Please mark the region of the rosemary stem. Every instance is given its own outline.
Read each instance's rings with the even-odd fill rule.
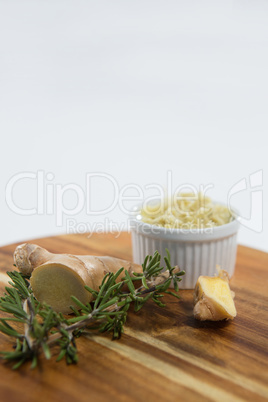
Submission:
[[[70,333],[78,329],[86,327],[90,322],[94,321],[96,315],[99,311],[99,309],[95,309],[92,313],[88,314],[84,319],[77,322],[68,326],[64,327],[64,330]],[[61,335],[60,331],[49,336],[47,340],[47,344],[49,345],[54,343],[62,337],[62,333]],[[110,312],[118,310],[120,308],[116,303],[112,305],[103,310],[105,312]]]
[[[150,285],[149,289],[146,289],[142,286],[135,290],[135,295],[141,296],[150,293],[154,292],[156,289],[156,281],[158,285],[164,282],[168,277],[168,272],[165,272],[157,277],[157,282],[156,280],[148,281],[148,285]],[[64,330],[70,333],[78,329],[86,327],[91,322],[94,320],[96,315],[99,311],[99,309],[95,309],[92,313],[88,314],[84,319],[77,322],[68,326],[64,327]],[[35,345],[35,343],[29,334],[30,330],[28,323],[25,323],[25,337],[27,341],[30,348],[33,349]],[[46,343],[50,345],[58,341],[62,336],[61,332],[57,332],[49,336]],[[120,310],[121,306],[120,308],[116,303],[103,310],[105,312],[111,312],[115,311]],[[29,302],[27,298],[24,303],[26,313],[30,312],[29,311]],[[123,300],[127,298],[130,293],[128,293]]]
[[[29,318],[24,324],[24,326],[25,338],[28,344],[29,348],[33,350],[34,348],[35,342],[30,333],[30,326],[32,325],[33,317],[33,313],[30,302],[29,298],[26,298],[23,304],[23,309],[29,317]]]

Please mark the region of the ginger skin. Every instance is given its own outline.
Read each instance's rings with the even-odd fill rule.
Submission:
[[[218,277],[200,276],[197,281],[194,293],[194,317],[199,320],[203,321],[207,320],[214,321],[233,319],[237,314],[233,299],[234,295],[229,286],[229,280],[228,273],[223,270],[219,270]]]
[[[128,261],[112,257],[82,256],[67,254],[54,254],[37,245],[25,243],[17,247],[14,253],[14,263],[23,274],[31,275],[30,282],[34,296],[41,302],[45,302],[51,306],[56,312],[68,313],[72,312],[69,305],[73,304],[71,297],[72,295],[78,298],[83,304],[92,301],[92,296],[85,288],[86,285],[97,291],[106,273],[110,272],[115,273],[122,267],[128,270],[129,274],[133,276],[133,272],[141,273],[143,268],[139,265]],[[118,282],[124,276],[124,272],[118,278]]]

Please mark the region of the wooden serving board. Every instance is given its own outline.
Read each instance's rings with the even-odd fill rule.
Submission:
[[[100,335],[96,334],[78,339],[79,361],[77,365],[66,366],[64,361],[56,363],[54,358],[48,361],[41,357],[41,367],[33,370],[27,365],[14,372],[9,366],[0,361],[0,401],[16,402],[45,401],[168,401],[268,401],[268,254],[257,250],[239,246],[235,274],[231,281],[231,286],[237,295],[235,299],[238,315],[232,322],[202,323],[195,320],[192,313],[192,291],[181,290],[181,300],[166,296],[167,307],[163,310],[150,302],[138,313],[130,312],[124,334],[120,340],[112,341],[110,334]],[[88,238],[86,235],[66,235],[35,240],[34,242],[54,252],[101,255],[109,255],[131,260],[131,243],[129,234],[124,233],[119,236],[112,234],[95,234]],[[0,267],[2,274],[13,269],[13,254],[16,244],[0,248]],[[5,335],[0,334],[1,350],[12,349],[12,343]],[[1,292],[5,289],[2,283]]]

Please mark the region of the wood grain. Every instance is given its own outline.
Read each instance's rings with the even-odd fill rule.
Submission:
[[[249,401],[268,401],[268,254],[257,250],[239,246],[235,274],[231,281],[231,286],[237,295],[235,299],[238,315],[233,322],[203,323],[194,320],[192,312],[192,291],[181,290],[181,301],[166,297],[167,308],[162,309],[150,303],[136,315],[130,310],[125,333],[119,341],[112,341],[110,334],[102,335],[94,334],[78,339],[79,363],[73,366],[66,366],[64,362],[56,363],[53,357],[49,362],[42,358],[40,368],[32,371],[28,365],[14,372],[4,363],[0,363],[0,401],[92,401]],[[129,234],[124,233],[119,236],[111,234],[95,234],[89,237],[85,235],[67,235],[34,240],[34,242],[54,252],[101,255],[109,255],[131,260],[131,244]],[[0,248],[0,281],[5,278],[5,271],[14,269],[12,257],[16,244]],[[0,334],[1,351],[9,349],[13,346],[8,338]],[[1,292],[5,288],[2,282]]]

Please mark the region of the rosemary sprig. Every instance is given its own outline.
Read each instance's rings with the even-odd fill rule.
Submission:
[[[178,284],[185,272],[176,267],[171,266],[169,253],[166,249],[167,255],[164,259],[166,268],[161,266],[161,255],[156,251],[153,256],[147,256],[142,264],[143,272],[139,274],[135,273],[133,277],[125,270],[123,278],[118,282],[119,275],[123,273],[123,267],[116,274],[110,273],[106,274],[98,291],[92,289],[86,286],[86,290],[93,295],[93,302],[85,304],[72,295],[72,300],[74,304],[71,308],[74,314],[71,318],[66,318],[60,313],[55,312],[47,304],[38,302],[33,295],[27,276],[16,271],[8,272],[11,287],[5,287],[6,293],[0,299],[0,309],[10,316],[0,319],[0,331],[16,340],[16,344],[13,351],[1,351],[0,353],[7,362],[14,362],[13,369],[17,369],[27,361],[31,361],[31,368],[37,367],[39,357],[42,351],[47,360],[51,358],[50,348],[54,345],[58,346],[57,362],[65,357],[67,364],[78,362],[77,348],[75,339],[83,334],[83,330],[96,330],[100,332],[113,332],[113,339],[119,338],[123,332],[130,304],[134,302],[135,312],[139,311],[149,299],[162,308],[166,305],[161,301],[164,294],[170,294],[178,298]],[[168,291],[172,282],[175,292]],[[139,288],[133,285],[139,280]],[[16,324],[15,328],[12,323]]]

